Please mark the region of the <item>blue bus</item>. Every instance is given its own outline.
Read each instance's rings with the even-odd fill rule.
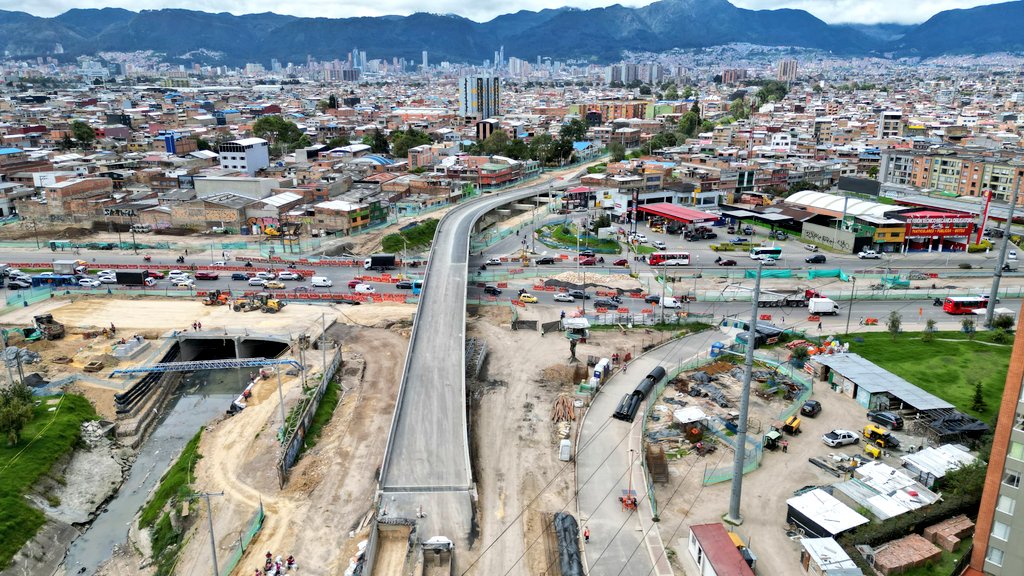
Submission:
[[[414,280],[412,284],[412,292],[414,296],[419,296],[422,290],[423,282],[422,280]]]
[[[74,286],[78,286],[78,277],[71,275],[38,275],[31,278],[32,287],[36,287],[47,286],[51,287]]]

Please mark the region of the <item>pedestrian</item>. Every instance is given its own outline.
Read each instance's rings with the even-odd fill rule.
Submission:
[[[188,256],[188,251],[187,247],[184,251],[184,255],[187,256]]]
[[[622,365],[622,370],[624,374],[627,370],[628,363],[624,362]]]
[[[787,453],[788,451],[788,441],[783,440],[781,443],[783,453]]]
[[[818,323],[817,329],[818,327],[819,333],[822,329],[822,324],[820,320]]]
[[[197,326],[198,330],[200,330],[202,329],[202,325],[201,322],[197,322]]]
[[[112,323],[111,322],[110,329],[110,330],[112,334],[116,333],[116,329],[114,324]]]
[[[195,331],[197,330],[197,322],[194,321],[191,326],[192,326],[192,330]]]
[[[563,309],[560,313],[560,320],[564,320],[566,314],[564,310]]]
[[[590,535],[589,527],[585,527],[584,531],[584,535],[585,543],[589,543]]]

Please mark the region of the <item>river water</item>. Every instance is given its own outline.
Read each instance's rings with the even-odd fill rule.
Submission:
[[[129,525],[165,472],[177,458],[183,448],[199,429],[226,411],[232,401],[241,393],[248,381],[248,370],[223,370],[203,371],[187,374],[182,381],[182,392],[162,417],[149,437],[138,450],[137,458],[120,490],[82,535],[72,543],[65,560],[68,575],[75,575],[84,567],[82,574],[92,574],[98,566],[112,555],[113,546],[127,541]]]

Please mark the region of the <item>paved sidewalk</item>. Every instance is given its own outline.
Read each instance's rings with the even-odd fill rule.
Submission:
[[[660,365],[669,373],[698,354],[709,351],[712,343],[727,337],[717,330],[710,330],[666,344],[635,359],[629,364],[626,372],[618,371],[609,379],[591,404],[583,423],[576,455],[578,504],[581,525],[590,528],[590,542],[584,545],[584,556],[589,576],[650,575],[669,575],[673,573],[666,556],[657,524],[653,522],[648,490],[642,467],[642,411],[632,425],[612,418],[612,414],[623,395],[630,393],[653,368]],[[623,511],[619,499],[630,484],[630,476],[639,501],[638,512]]]

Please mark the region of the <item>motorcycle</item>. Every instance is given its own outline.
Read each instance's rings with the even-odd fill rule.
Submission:
[[[180,264],[185,262],[185,260],[184,256],[179,256],[178,258],[177,256],[176,262]]]
[[[943,306],[943,300],[940,298],[935,298],[933,301],[933,306]]]
[[[244,265],[244,267],[248,268],[252,268],[253,266],[254,265],[250,262],[246,262]]]
[[[295,264],[290,264],[286,267],[289,269],[295,269],[297,268]]]
[[[152,260],[151,256],[149,255],[145,255],[143,259],[144,259],[145,262],[151,262]]]

